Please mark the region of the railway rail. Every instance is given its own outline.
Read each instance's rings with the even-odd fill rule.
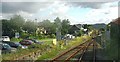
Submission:
[[[83,62],[85,61],[83,59],[86,54],[86,50],[87,52],[90,47],[91,47],[93,51],[92,56],[93,56],[92,59],[93,57],[92,62],[95,62],[96,60],[96,44],[93,38],[91,41],[87,41],[77,46],[70,49],[65,52],[64,52],[60,55],[51,60],[50,62],[68,62],[74,60],[72,61]],[[77,59],[73,58],[77,55],[80,54],[78,58],[77,56]]]
[[[95,57],[96,53],[96,52],[95,48],[96,50],[96,45],[94,41],[95,40],[89,41],[91,40],[87,41],[81,44],[70,49],[65,52],[64,52],[60,55],[56,57],[52,60],[49,61],[52,62],[68,62],[72,60],[75,61],[79,62],[83,62],[83,59],[85,55],[86,50],[87,51],[89,47],[94,47],[92,49],[93,51],[93,55],[92,53],[93,57],[92,61],[95,62],[96,60],[96,55]],[[38,52],[34,52],[30,54],[22,56],[18,58],[13,59],[15,60],[35,60],[35,58],[36,58],[40,55],[41,55],[40,51],[36,51]],[[79,53],[80,53],[80,56],[76,59],[73,58]]]

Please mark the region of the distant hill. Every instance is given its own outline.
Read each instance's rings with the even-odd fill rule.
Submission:
[[[95,24],[91,26],[96,29],[106,28],[106,24],[102,23],[100,24]]]

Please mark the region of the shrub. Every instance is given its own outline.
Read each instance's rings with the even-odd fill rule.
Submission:
[[[11,41],[17,42],[23,40],[20,38],[13,38],[15,37],[11,38]]]
[[[55,34],[51,34],[50,38],[55,38],[56,37]]]
[[[30,34],[22,32],[20,37],[23,38],[25,38]]]

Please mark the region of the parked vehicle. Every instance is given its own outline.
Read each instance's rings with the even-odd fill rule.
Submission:
[[[0,40],[1,41],[4,39],[1,37]]]
[[[2,45],[2,53],[7,53],[16,52],[16,48],[13,48],[9,46],[9,45],[5,43],[1,43],[0,45]]]
[[[33,44],[33,41],[29,40],[23,40],[19,42],[21,45],[26,45],[27,46]]]
[[[24,45],[23,44],[22,49],[25,49],[29,47],[25,45]]]
[[[66,34],[66,35],[61,38],[64,39],[68,39],[66,40],[74,39],[76,37],[70,34]]]
[[[18,48],[20,47],[20,49],[22,45],[9,41],[10,42],[4,41],[1,42],[4,43],[5,43],[11,46],[11,47]]]
[[[35,39],[28,39],[26,40],[30,40],[37,44],[42,44],[44,42],[41,42]]]
[[[9,36],[2,36],[2,41],[10,41],[10,40]]]
[[[18,42],[13,42],[21,48],[24,46],[22,45]]]

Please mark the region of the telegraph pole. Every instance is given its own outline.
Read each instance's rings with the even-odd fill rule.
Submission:
[[[57,41],[60,41],[61,39],[61,23],[57,23],[56,33],[56,37]]]

